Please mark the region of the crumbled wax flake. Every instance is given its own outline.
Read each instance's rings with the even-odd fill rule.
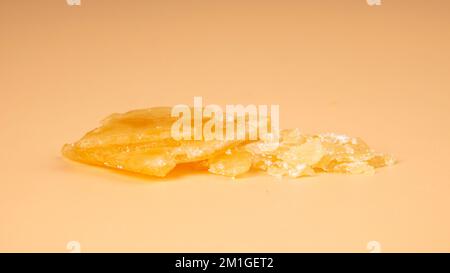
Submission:
[[[374,168],[392,165],[396,162],[391,156],[377,153],[370,149],[368,145],[359,138],[354,138],[344,135],[333,134],[305,135],[300,134],[298,129],[282,131],[278,148],[268,151],[261,148],[260,142],[256,142],[244,145],[245,149],[251,153],[253,158],[252,166],[275,176],[288,176],[292,177],[307,176],[322,172],[331,172],[355,174],[370,174],[374,173]]]
[[[114,114],[105,119],[99,127],[89,132],[76,143],[63,145],[62,154],[68,158],[88,164],[101,166],[153,176],[164,177],[179,164],[183,164],[195,170],[206,169],[212,173],[232,177],[237,177],[253,169],[262,171],[276,177],[288,176],[293,178],[314,175],[318,173],[325,172],[356,174],[373,174],[375,168],[392,165],[396,162],[391,156],[374,152],[361,139],[333,133],[310,135],[303,134],[297,129],[283,130],[275,142],[273,135],[269,134],[256,140],[175,140],[171,135],[171,126],[178,119],[171,116],[171,108],[164,107],[131,111],[123,114]]]

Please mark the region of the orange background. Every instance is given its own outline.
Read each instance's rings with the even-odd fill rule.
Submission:
[[[0,5],[0,141],[2,145],[0,156],[0,251],[67,252],[66,243],[72,240],[80,242],[82,252],[111,251],[172,252],[176,251],[291,252],[367,252],[368,241],[378,241],[383,252],[410,251],[450,251],[450,194],[449,142],[450,0],[383,0],[381,6],[369,6],[365,0],[341,1],[210,0],[146,1],[81,0],[81,6],[68,6],[64,0],[39,1],[1,0]],[[204,104],[279,104],[282,128],[298,127],[306,133],[335,132],[363,137],[375,150],[394,154],[401,162],[391,168],[380,169],[374,176],[323,175],[309,178],[279,180],[263,175],[250,175],[236,181],[208,174],[176,172],[167,179],[145,179],[63,160],[59,150],[64,143],[75,141],[110,113],[155,106],[193,103],[193,96],[203,96]]]

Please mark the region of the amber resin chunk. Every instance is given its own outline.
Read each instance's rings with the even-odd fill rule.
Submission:
[[[281,131],[279,139],[275,141],[270,138],[270,134],[253,141],[247,139],[241,140],[175,140],[171,135],[171,126],[178,119],[171,116],[171,108],[164,107],[131,111],[123,114],[114,114],[105,119],[99,128],[92,130],[77,142],[64,145],[62,152],[67,158],[89,164],[108,167],[147,175],[165,177],[176,165],[190,163],[190,166],[203,166],[211,173],[233,177],[241,175],[252,169],[264,171],[271,175],[279,177],[285,176],[294,177],[307,176],[322,172],[333,172],[355,174],[372,174],[376,168],[394,164],[394,160],[391,156],[377,153],[370,149],[361,139],[336,134],[302,135],[298,129],[294,129]]]
[[[171,107],[161,107],[132,111],[122,114],[114,114],[105,119],[100,127],[88,133],[76,143],[64,145],[62,152],[64,156],[76,161],[144,174],[163,177],[167,175],[177,164],[205,160],[219,153],[224,152],[229,148],[243,142],[243,140],[232,140],[224,141],[214,140],[206,141],[184,140],[176,141],[171,136],[171,126],[178,119],[171,116]]]

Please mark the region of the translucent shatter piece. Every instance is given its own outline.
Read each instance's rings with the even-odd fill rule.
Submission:
[[[102,126],[88,133],[84,137],[74,144],[66,144],[61,151],[65,156],[76,161],[150,175],[165,177],[178,163],[194,162],[208,159],[217,154],[223,152],[227,149],[243,142],[242,140],[230,140],[224,141],[214,140],[206,141],[184,140],[176,141],[171,136],[171,127],[178,117],[171,117],[171,108],[163,107],[141,110],[137,110],[122,114],[114,114],[102,121]]]
[[[293,178],[313,175],[323,172],[329,172],[355,174],[372,174],[376,168],[391,165],[396,163],[392,156],[376,153],[361,139],[332,133],[313,135],[301,134],[298,129],[293,129],[281,131],[279,139],[275,141],[273,135],[269,134],[253,141],[245,140],[174,140],[171,135],[171,127],[178,117],[171,117],[171,108],[163,107],[132,111],[122,114],[114,114],[105,119],[99,127],[89,132],[77,142],[65,145],[62,150],[63,155],[76,161],[148,175],[164,177],[179,164],[184,164],[186,168],[196,171],[201,170],[207,170],[212,173],[236,178],[252,169],[260,170],[276,177],[288,176]]]

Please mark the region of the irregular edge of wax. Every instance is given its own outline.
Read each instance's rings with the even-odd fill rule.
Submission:
[[[158,166],[145,164],[149,157],[145,158],[145,153],[138,153],[130,154],[125,152],[119,153],[112,153],[108,154],[108,151],[103,148],[97,148],[83,149],[71,144],[67,144],[63,146],[62,151],[63,156],[72,160],[79,162],[102,167],[106,167],[112,169],[127,171],[140,174],[159,177],[164,177],[177,166],[176,161],[170,157],[165,157],[165,155],[160,155],[160,159],[164,163]],[[139,161],[132,164],[126,160],[136,160],[138,157]],[[158,158],[153,158],[153,161],[158,160]],[[139,166],[137,168],[132,166]]]

